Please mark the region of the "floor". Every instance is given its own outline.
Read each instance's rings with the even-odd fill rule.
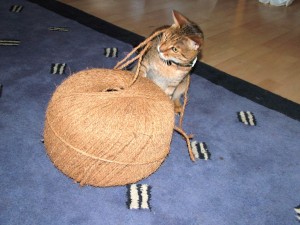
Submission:
[[[120,1],[114,0],[60,0],[60,1],[126,29],[147,37],[156,27],[172,23],[172,9],[179,11],[191,20],[200,25],[205,35],[205,44],[202,61],[223,71],[247,81],[300,104],[300,1],[296,0],[288,7],[278,7],[262,4],[257,1],[235,0],[220,1],[216,0],[167,0],[163,1],[155,0],[124,0]]]

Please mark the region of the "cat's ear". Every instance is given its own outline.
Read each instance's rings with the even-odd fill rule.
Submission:
[[[200,50],[202,48],[203,44],[203,38],[199,36],[198,36],[194,35],[196,36],[191,36],[187,37],[190,39],[190,45],[193,50]]]
[[[175,10],[173,10],[173,16],[174,24],[179,27],[183,26],[182,25],[188,24],[191,22],[188,19],[177,11]]]

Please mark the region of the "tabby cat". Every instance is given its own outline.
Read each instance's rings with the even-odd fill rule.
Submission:
[[[197,25],[178,12],[174,10],[173,15],[174,24],[170,26],[165,26],[157,29],[156,31],[162,29],[166,29],[162,34],[152,40],[152,46],[144,56],[140,68],[139,75],[149,78],[156,84],[174,101],[175,112],[179,114],[182,110],[180,99],[187,87],[187,78],[191,70],[197,61],[197,57],[201,50],[203,43],[203,32]],[[135,71],[137,66],[132,69]]]

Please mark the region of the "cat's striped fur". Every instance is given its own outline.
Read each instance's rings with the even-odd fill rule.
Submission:
[[[196,62],[203,45],[203,33],[199,26],[192,22],[177,11],[173,11],[174,24],[170,26],[165,26],[158,29],[167,29],[160,35],[152,40],[152,46],[145,55],[142,61],[139,74],[150,79],[162,89],[175,103],[175,112],[178,113],[182,111],[180,99],[187,87],[187,76],[189,75],[192,68]],[[132,70],[136,71],[136,67]]]

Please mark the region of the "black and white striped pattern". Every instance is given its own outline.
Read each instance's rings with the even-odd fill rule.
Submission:
[[[118,48],[114,48],[116,47],[112,48],[104,48],[104,53],[105,57],[118,57]]]
[[[209,160],[211,156],[211,153],[209,151],[205,142],[201,142],[193,141],[191,142],[192,150],[192,151],[196,159],[200,159]]]
[[[53,31],[68,32],[69,30],[69,28],[67,27],[49,27],[48,29],[49,31]]]
[[[51,66],[51,74],[60,74],[60,75],[64,73],[65,72],[66,64],[67,63],[53,63]]]
[[[256,119],[253,113],[249,111],[241,111],[237,113],[239,121],[245,124],[246,125],[252,126],[256,126],[257,122],[256,123]]]
[[[294,208],[294,209],[296,213],[296,218],[300,223],[300,205],[298,205],[298,206]]]
[[[22,11],[24,7],[20,5],[12,5],[10,9],[11,13],[12,12],[18,13]]]
[[[17,46],[21,43],[20,42],[19,40],[5,39],[1,39],[0,42],[0,46]]]
[[[127,186],[127,196],[128,198],[127,205],[129,209],[151,209],[150,203],[151,195],[151,186],[150,186],[146,184],[132,184]]]

